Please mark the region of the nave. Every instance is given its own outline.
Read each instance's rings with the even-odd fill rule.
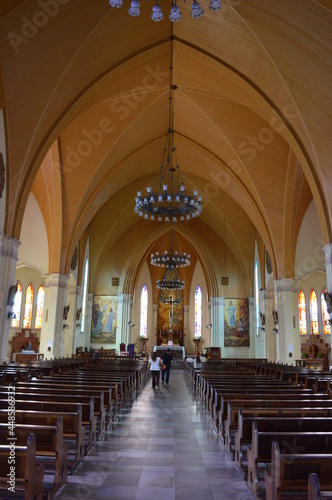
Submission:
[[[152,390],[150,376],[147,383],[139,392],[135,400],[123,409],[112,429],[105,434],[105,439],[97,444],[74,475],[68,477],[68,483],[55,495],[56,500],[88,499],[99,500],[109,499],[142,500],[156,499],[161,500],[185,499],[196,500],[250,500],[254,498],[241,477],[238,470],[225,451],[207,416],[204,408],[193,391],[188,376],[183,370],[172,367],[169,385]]]

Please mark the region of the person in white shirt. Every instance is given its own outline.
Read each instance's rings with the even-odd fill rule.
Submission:
[[[202,367],[202,362],[200,357],[198,353],[197,355],[194,359],[194,366],[195,370],[196,368],[198,369]]]
[[[156,386],[159,387],[160,375],[160,370],[162,366],[162,362],[160,357],[157,357],[156,352],[153,352],[149,361],[149,363],[148,367],[150,371],[152,379],[152,388],[154,389]]]

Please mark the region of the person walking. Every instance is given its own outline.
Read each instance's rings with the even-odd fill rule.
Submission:
[[[162,384],[164,384],[165,377],[166,375],[166,384],[170,383],[169,382],[170,374],[170,370],[171,364],[173,360],[173,357],[169,348],[168,348],[166,352],[163,357],[163,366],[166,368],[162,370]]]
[[[156,352],[153,352],[149,360],[149,364],[148,367],[150,371],[152,379],[152,388],[154,389],[156,386],[159,387],[160,375],[160,370],[163,365],[162,364],[161,358],[157,356]]]

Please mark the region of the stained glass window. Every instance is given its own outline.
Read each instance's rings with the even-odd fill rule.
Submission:
[[[31,285],[30,283],[26,292],[25,306],[24,311],[23,328],[31,328],[32,307],[33,303],[33,293],[34,295],[32,283]]]
[[[37,329],[41,329],[42,325],[43,314],[44,300],[44,287],[45,286],[41,285],[38,290],[37,299],[36,313],[35,320],[35,328]]]
[[[14,315],[11,322],[11,327],[14,328],[19,328],[20,314],[22,299],[22,287],[20,283],[18,281],[17,286],[17,290],[14,302],[13,311]]]
[[[327,310],[327,307],[326,302],[324,298],[324,294],[327,293],[327,290],[325,289],[324,288],[321,294],[321,303],[322,315],[323,329],[323,333],[325,334],[329,334],[331,333],[329,321],[329,314]]]
[[[307,327],[306,308],[305,295],[302,289],[299,293],[298,298],[298,303],[299,319],[299,323],[300,335],[306,335],[307,333]]]
[[[195,331],[194,336],[198,338],[201,337],[202,333],[202,292],[200,286],[197,286],[195,292]]]
[[[310,322],[311,334],[319,335],[318,334],[318,313],[317,296],[314,290],[312,290],[309,297],[310,311]]]
[[[81,333],[84,333],[85,329],[85,317],[86,305],[87,297],[88,277],[88,259],[87,257],[85,264],[84,276],[83,287],[82,309],[81,324]]]
[[[259,306],[259,287],[260,289],[259,282],[258,263],[256,259],[255,264],[255,289],[256,301],[255,305],[256,321],[256,334],[259,335],[260,325],[260,316],[259,311],[260,313]]]
[[[141,295],[141,300],[140,321],[140,336],[143,337],[147,337],[147,329],[148,307],[148,292],[147,287],[145,284],[142,288]]]

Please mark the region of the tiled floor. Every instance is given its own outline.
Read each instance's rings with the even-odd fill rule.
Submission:
[[[169,385],[152,390],[150,380],[131,405],[121,413],[113,429],[107,433],[104,441],[98,443],[95,449],[91,452],[75,475],[69,477],[69,482],[56,496],[57,500],[87,499],[100,500],[108,499],[145,500],[190,500],[250,500],[254,498],[247,488],[234,464],[223,449],[200,402],[196,399],[184,370],[172,369]]]

